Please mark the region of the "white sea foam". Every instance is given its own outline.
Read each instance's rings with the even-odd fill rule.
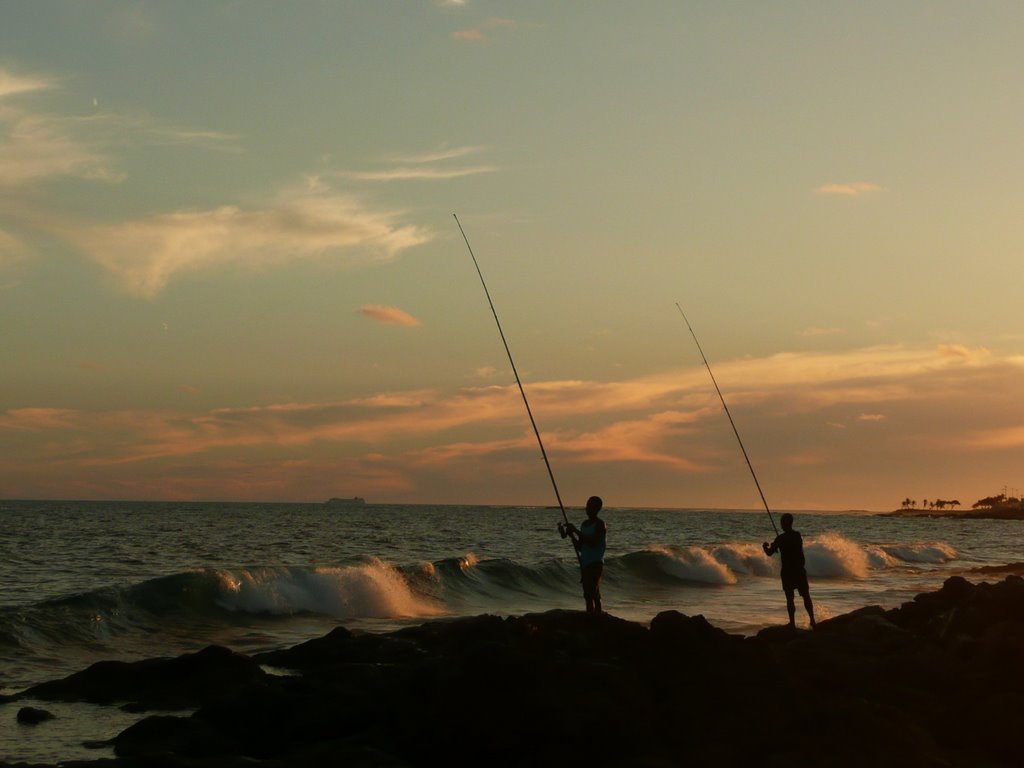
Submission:
[[[737,577],[726,564],[719,561],[708,550],[698,547],[675,548],[655,545],[648,550],[659,555],[658,564],[662,571],[681,580],[715,584],[736,584]]]
[[[876,546],[868,546],[865,549],[871,569],[879,570],[896,566],[899,561],[885,551],[885,548]]]
[[[804,549],[807,573],[813,577],[852,578],[865,578],[870,570],[870,561],[867,551],[856,543],[834,532],[827,532],[818,536],[813,537],[804,542]]]
[[[711,551],[712,556],[735,573],[759,576],[772,576],[776,571],[776,567],[772,560],[767,558],[759,544],[731,543],[714,547]]]
[[[244,612],[289,615],[301,612],[310,612],[342,618],[389,618],[430,616],[442,613],[441,608],[426,598],[416,595],[400,572],[383,561],[374,558],[358,565],[309,569],[289,568],[264,568],[231,572],[220,571],[221,595],[218,603],[225,609]]]
[[[885,545],[881,548],[891,557],[905,562],[916,563],[928,563],[941,564],[957,559],[958,555],[956,550],[951,546],[943,542],[918,543],[895,545]]]

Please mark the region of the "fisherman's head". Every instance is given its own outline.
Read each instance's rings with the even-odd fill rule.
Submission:
[[[789,531],[792,529],[793,521],[793,515],[789,513],[785,513],[780,517],[780,522],[781,526],[784,531]]]
[[[601,498],[597,496],[592,496],[587,500],[586,509],[588,516],[593,517],[599,513],[603,506],[603,502]]]

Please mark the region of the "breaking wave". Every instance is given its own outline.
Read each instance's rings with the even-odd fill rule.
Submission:
[[[229,611],[286,615],[307,612],[338,618],[386,618],[435,616],[444,611],[432,601],[415,592],[407,578],[396,568],[376,558],[372,558],[364,563],[339,567],[297,568],[264,568],[206,572],[206,578],[215,578],[219,588],[215,604]]]
[[[767,575],[773,572],[771,564],[767,562],[759,546],[750,544],[731,544],[712,547],[661,545],[652,545],[644,551],[627,554],[618,559],[618,563],[633,576],[657,582],[670,582],[674,581],[716,585],[729,585],[737,583],[739,575]]]
[[[880,548],[888,555],[897,560],[914,563],[942,564],[957,559],[957,551],[951,546],[942,542],[934,542],[932,543],[922,543],[898,545],[887,545]]]
[[[733,585],[744,577],[762,577],[777,576],[780,566],[778,557],[766,558],[759,544],[731,543],[715,546],[652,545],[642,552],[634,552],[618,558],[618,564],[632,575],[656,582],[683,582],[714,585]],[[842,579],[864,579],[873,571],[919,564],[942,564],[958,558],[955,549],[947,544],[939,542],[905,545],[863,546],[832,531],[804,540],[805,563],[808,574],[813,578]]]
[[[804,549],[807,573],[810,577],[829,578],[863,578],[867,576],[871,567],[871,562],[867,551],[860,545],[833,532],[829,532],[809,539],[804,544]]]
[[[471,612],[517,612],[555,605],[575,604],[579,594],[579,570],[571,557],[527,564],[504,558],[483,559],[467,552],[464,556],[398,566],[371,556],[340,566],[205,568],[172,574],[125,587],[96,590],[22,607],[0,609],[0,649],[57,646],[67,642],[101,646],[113,643],[118,636],[184,631],[189,627],[238,627],[305,617],[328,621],[412,620]],[[655,545],[606,559],[605,583],[626,598],[642,602],[648,593],[687,587],[731,587],[749,579],[778,578],[779,557],[765,557],[759,544],[742,542],[716,545]],[[957,559],[956,549],[943,542],[861,546],[833,531],[804,540],[806,566],[811,579],[864,579],[874,571],[927,569]]]

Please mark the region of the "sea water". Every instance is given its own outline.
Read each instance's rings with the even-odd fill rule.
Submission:
[[[378,632],[433,619],[482,614],[510,615],[583,606],[577,565],[571,544],[558,536],[559,509],[490,506],[269,504],[0,501],[0,693],[8,694],[79,670],[98,660],[173,656],[217,643],[247,654],[287,646],[323,635],[339,624],[356,631]],[[602,592],[606,612],[644,623],[665,609],[700,615],[729,632],[747,634],[787,620],[776,558],[765,557],[760,544],[773,538],[772,521],[764,511],[607,508],[600,514],[610,527]],[[956,575],[983,581],[976,569],[1022,561],[1024,522],[890,517],[800,511],[793,526],[803,534],[811,591],[818,620],[873,604],[892,608]],[[24,702],[0,707],[0,760],[47,761],[104,756],[81,748],[80,741],[112,737],[133,719],[113,708],[41,704],[59,717],[34,729],[14,725],[14,714]],[[567,510],[577,525],[585,516],[580,509]],[[798,600],[798,622],[806,620]]]

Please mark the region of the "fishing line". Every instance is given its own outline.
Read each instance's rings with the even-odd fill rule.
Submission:
[[[475,267],[483,288],[498,329],[528,415],[534,432],[560,509],[564,520],[567,526],[569,522],[544,445],[530,406],[496,310],[479,265],[467,236],[456,214],[452,215],[457,223]],[[571,539],[578,560],[582,568],[579,546],[574,539]]]
[[[698,339],[680,305],[676,301],[676,305],[694,340],[714,385],[733,430],[756,486],[775,533],[779,533],[770,509],[744,445],[729,409]]]

